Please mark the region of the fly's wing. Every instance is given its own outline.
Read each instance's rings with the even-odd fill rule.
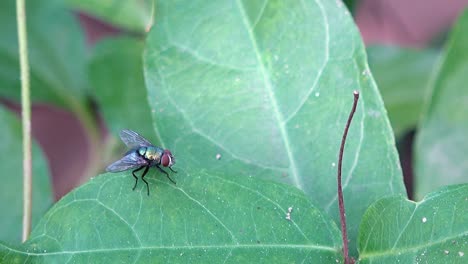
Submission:
[[[107,173],[108,172],[118,172],[147,165],[148,163],[145,159],[140,156],[135,152],[131,152],[126,155],[119,160],[113,163],[106,168]]]
[[[140,147],[145,147],[152,146],[152,144],[146,139],[140,135],[136,132],[128,129],[125,129],[120,132],[120,136],[122,140],[127,146],[128,148],[132,149]]]

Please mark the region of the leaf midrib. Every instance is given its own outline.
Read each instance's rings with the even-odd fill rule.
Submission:
[[[280,249],[290,248],[291,249],[304,249],[326,251],[339,253],[336,248],[323,246],[302,244],[232,244],[230,245],[206,245],[184,246],[148,246],[136,247],[114,248],[93,249],[89,250],[64,251],[56,252],[40,252],[36,253],[32,252],[27,252],[12,248],[5,245],[0,245],[0,247],[4,247],[5,249],[16,253],[23,254],[30,256],[50,256],[57,255],[76,254],[97,253],[101,253],[121,251],[131,251],[154,250],[191,250],[222,249],[254,249],[268,248],[273,249],[275,248]]]
[[[248,33],[258,64],[260,68],[265,85],[266,90],[273,108],[274,116],[275,117],[280,130],[281,137],[282,137],[292,173],[291,177],[294,185],[298,188],[302,190],[303,188],[301,179],[299,177],[297,166],[291,150],[288,133],[286,129],[283,121],[285,120],[282,114],[279,109],[277,101],[273,93],[272,84],[268,75],[266,71],[265,66],[262,62],[261,56],[251,27],[246,14],[245,9],[243,5],[240,0],[237,0],[236,2],[242,18],[242,20]]]

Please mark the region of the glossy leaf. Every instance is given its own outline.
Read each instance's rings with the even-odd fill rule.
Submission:
[[[2,215],[0,218],[0,240],[12,243],[21,243],[23,207],[23,180],[22,175],[23,169],[22,132],[21,125],[18,119],[8,112],[2,107],[0,107],[0,139],[0,153],[4,154],[0,162],[0,208]],[[32,167],[33,171],[33,207],[32,214],[33,226],[35,226],[39,220],[45,213],[47,209],[51,206],[53,198],[47,165],[42,153],[38,147],[34,144],[32,153],[33,159]]]
[[[468,90],[466,86],[468,79],[468,49],[468,12],[465,12],[455,26],[446,47],[440,68],[435,77],[431,87],[432,93],[417,135],[415,154],[415,168],[416,172],[415,187],[415,196],[420,198],[430,191],[440,186],[451,184],[468,182],[468,143],[467,139],[468,131]]]
[[[393,197],[381,199],[370,207],[365,214],[360,228],[358,245],[360,254],[360,263],[466,263],[468,256],[468,184],[446,187],[425,197],[422,202],[416,203],[408,200],[403,197]]]
[[[154,130],[151,118],[151,114],[146,93],[143,72],[142,56],[144,43],[135,39],[127,38],[106,39],[98,44],[95,48],[89,71],[91,81],[94,89],[93,90],[107,125],[114,135],[118,135],[121,130],[126,128],[134,130],[147,138],[154,144],[158,144],[154,134]]]
[[[33,102],[46,102],[75,111],[79,108],[88,85],[85,73],[86,57],[84,37],[76,19],[63,5],[61,0],[39,1],[26,1],[27,11],[28,46],[31,84],[31,94]],[[16,6],[13,0],[0,1],[0,31],[2,35],[0,41],[0,95],[19,101],[20,95],[19,62],[16,20]]]
[[[380,91],[382,95],[389,118],[396,136],[401,136],[406,132],[416,127],[420,119],[424,100],[427,99],[427,89],[430,77],[439,53],[434,50],[413,50],[394,47],[375,46],[367,49],[369,57],[369,65],[378,85]]]
[[[153,0],[134,0],[130,1],[112,0],[103,1],[101,0],[65,0],[71,7],[86,13],[97,17],[108,23],[134,31],[144,32],[149,25],[151,27],[153,7]]]
[[[362,214],[370,203],[385,195],[405,193],[397,154],[391,129],[379,94],[367,65],[365,52],[359,34],[346,8],[341,1],[316,1],[295,2],[277,1],[213,1],[202,4],[191,1],[157,1],[159,22],[155,24],[147,41],[145,58],[145,71],[149,100],[156,129],[161,141],[178,159],[178,166],[187,169],[204,168],[211,172],[250,175],[289,183],[303,191],[338,221],[336,181],[336,166],[340,142],[353,99],[353,90],[361,91],[361,100],[347,141],[343,175],[350,239],[354,243]]]
[[[148,263],[245,263],[253,260],[266,263],[309,262],[319,260],[323,263],[336,263],[341,261],[340,234],[332,220],[314,207],[300,191],[292,187],[242,176],[209,174],[203,170],[189,171],[180,170],[178,174],[172,176],[178,181],[176,186],[162,175],[153,171],[146,176],[151,188],[151,196],[146,196],[146,186],[140,181],[135,191],[131,190],[135,180],[127,173],[100,175],[66,196],[52,208],[35,229],[27,243],[21,246],[0,245],[0,259],[9,263],[24,261],[46,263]],[[290,220],[285,219],[289,207],[293,207]]]

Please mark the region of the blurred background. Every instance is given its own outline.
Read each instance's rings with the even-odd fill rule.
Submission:
[[[412,149],[415,129],[419,118],[431,73],[451,27],[458,16],[468,4],[468,0],[441,1],[437,0],[395,0],[391,1],[379,0],[363,0],[359,1],[344,1],[350,10],[358,26],[368,50],[369,62],[372,72],[383,97],[394,130],[409,196],[412,197]],[[103,172],[103,168],[91,164],[101,152],[91,147],[93,142],[79,118],[71,112],[48,104],[34,104],[32,111],[33,136],[43,149],[48,160],[52,177],[54,195],[56,200],[87,179],[90,171]],[[86,9],[86,1],[69,1],[86,35],[86,41],[90,52],[95,43],[104,37],[126,34],[143,38],[145,33],[113,22],[101,13]],[[103,141],[116,139],[110,137],[102,120],[97,103],[89,99],[91,114],[99,124],[98,138]],[[151,25],[152,10],[151,5],[145,2],[146,7],[141,10],[144,24]],[[8,100],[2,99],[3,104],[18,112],[19,106]],[[405,101],[400,98],[402,89],[407,91]],[[112,10],[116,15],[120,10]],[[392,78],[388,78],[390,70]],[[97,157],[102,160],[107,157]]]

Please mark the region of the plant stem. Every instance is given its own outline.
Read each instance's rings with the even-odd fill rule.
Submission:
[[[26,14],[25,2],[24,0],[16,0],[17,14],[18,38],[19,48],[21,88],[22,121],[23,133],[23,219],[22,242],[26,241],[29,235],[31,227],[32,195],[32,165],[31,142],[31,111],[30,92],[29,69],[27,46]]]
[[[343,247],[344,263],[347,264],[354,263],[353,259],[349,258],[348,240],[347,236],[345,207],[344,205],[341,176],[342,170],[342,163],[344,150],[346,139],[350,125],[356,109],[359,96],[359,92],[354,90],[354,101],[353,106],[351,111],[344,131],[340,148],[338,166],[338,174],[337,178],[338,184],[338,197],[340,216],[341,227],[342,231]]]

